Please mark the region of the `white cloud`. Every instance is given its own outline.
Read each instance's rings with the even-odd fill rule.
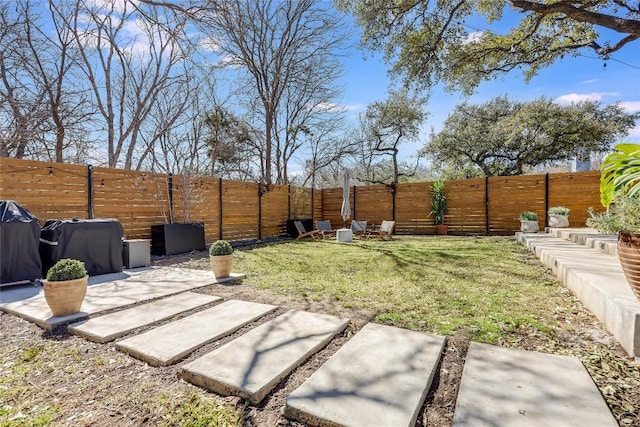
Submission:
[[[637,125],[629,130],[629,134],[627,134],[631,137],[638,138],[640,138],[640,125]]]
[[[212,37],[205,37],[200,40],[199,44],[202,49],[209,52],[216,53],[220,52],[221,48],[219,41]]]
[[[624,101],[619,104],[625,111],[629,113],[640,112],[640,101]]]
[[[311,110],[316,110],[322,112],[350,112],[363,110],[364,106],[360,104],[348,104],[342,105],[331,102],[324,101],[308,107]]]
[[[587,101],[601,101],[604,97],[616,96],[620,94],[613,92],[594,92],[590,93],[579,94],[575,93],[562,95],[556,98],[555,101],[556,102],[563,105]]]
[[[590,80],[585,80],[580,82],[580,84],[588,85],[591,84],[596,83],[600,80],[596,79],[588,79]]]

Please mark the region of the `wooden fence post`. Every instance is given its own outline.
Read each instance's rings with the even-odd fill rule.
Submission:
[[[258,186],[258,240],[261,241],[262,239],[262,201],[263,191],[262,184],[259,183]]]
[[[87,167],[87,211],[88,219],[94,219],[94,212],[93,189],[93,174],[92,165],[88,164]]]
[[[548,225],[548,213],[547,213],[549,209],[549,174],[548,171],[545,175],[545,223],[544,221],[545,227]]]
[[[487,175],[485,178],[485,234],[487,237],[490,233],[490,221],[489,217],[490,213],[489,196],[489,178]]]
[[[357,210],[356,212],[357,206],[357,201],[356,203],[357,198],[356,195],[357,191],[357,187],[355,184],[353,187],[353,218],[356,219],[357,219]]]

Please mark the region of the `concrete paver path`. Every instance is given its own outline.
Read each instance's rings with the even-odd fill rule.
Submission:
[[[116,343],[116,348],[148,363],[155,366],[165,366],[173,363],[200,347],[232,333],[249,323],[276,309],[276,306],[235,300],[230,300],[214,307],[191,315]]]
[[[578,358],[505,348],[472,342],[465,361],[452,427],[463,427],[497,426],[504,427],[538,427],[543,426],[566,427],[614,427],[618,425],[593,381]]]
[[[52,317],[42,291],[37,295],[31,298],[7,304],[2,307],[4,311],[11,313],[37,324],[44,329],[50,329],[87,318],[88,315],[135,304],[139,302],[149,300],[198,288],[226,280],[233,280],[244,276],[235,275],[229,278],[217,280],[212,271],[194,270],[178,268],[158,267],[153,267],[144,269],[128,271],[117,275],[120,279],[87,287],[87,292],[81,308],[81,312],[67,316]]]
[[[125,335],[136,328],[149,325],[201,306],[220,300],[220,297],[190,292],[186,292],[157,300],[128,309],[126,309],[70,325],[68,329],[72,333],[83,337],[89,340],[100,343],[108,342]]]
[[[259,403],[279,381],[310,356],[326,345],[331,339],[345,328],[349,321],[338,317],[295,310],[291,310],[278,317],[263,324],[217,349],[183,366],[182,377],[188,381],[223,395],[234,394],[248,399],[254,403]]]
[[[445,337],[432,335],[388,326],[370,323],[363,328],[322,366],[301,386],[288,397],[286,415],[315,425],[325,423],[341,425],[369,427],[382,426],[413,426],[429,389],[445,343]]]

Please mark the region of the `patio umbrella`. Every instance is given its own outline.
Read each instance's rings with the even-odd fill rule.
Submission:
[[[347,228],[347,221],[350,217],[350,213],[351,213],[350,209],[349,190],[349,176],[348,172],[345,172],[343,183],[343,200],[341,210],[341,215],[344,221],[344,228]]]

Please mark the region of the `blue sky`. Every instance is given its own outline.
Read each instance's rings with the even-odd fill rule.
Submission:
[[[527,84],[521,72],[517,70],[499,77],[493,81],[482,83],[475,94],[466,99],[471,103],[482,103],[496,96],[507,95],[511,98],[522,101],[532,100],[541,96],[549,97],[560,103],[567,103],[589,99],[599,101],[604,105],[620,102],[628,112],[640,112],[640,40],[627,45],[620,51],[613,54],[606,64],[591,51],[584,51],[580,57],[566,57],[543,70]],[[349,115],[354,117],[373,101],[385,99],[391,80],[387,72],[390,66],[382,61],[381,54],[354,50],[353,54],[345,60],[346,71],[342,80],[345,88],[343,103],[349,110]],[[424,124],[420,142],[401,145],[401,155],[405,157],[413,154],[424,145],[432,127],[436,132],[441,129],[444,121],[458,103],[462,102],[465,98],[458,93],[448,93],[439,88],[435,88],[424,110],[430,114]],[[640,143],[640,121],[624,141]]]

